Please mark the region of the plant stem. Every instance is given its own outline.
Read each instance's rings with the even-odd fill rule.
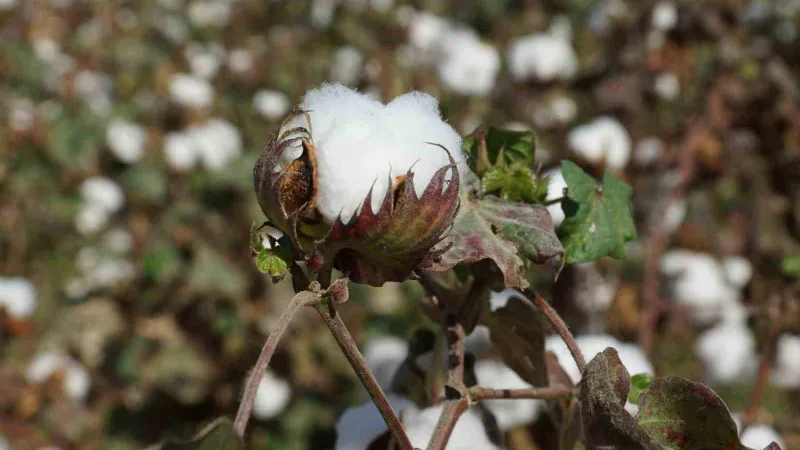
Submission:
[[[280,316],[276,329],[270,333],[258,359],[255,364],[248,379],[242,399],[234,421],[234,428],[238,436],[243,439],[246,427],[250,417],[258,388],[278,344],[292,319],[301,308],[319,301],[319,295],[308,291],[301,291],[294,296]]]
[[[449,311],[445,315],[446,336],[448,344],[448,384],[444,392],[450,399],[445,402],[443,410],[428,446],[428,450],[444,450],[457,421],[461,414],[469,407],[469,399],[466,388],[463,383],[464,367],[464,329],[457,315]]]
[[[773,305],[768,311],[767,318],[769,322],[768,328],[764,339],[759,366],[758,377],[755,384],[752,389],[747,407],[742,418],[742,430],[755,421],[757,414],[759,405],[765,389],[768,383],[771,370],[771,362],[776,350],[777,342],[782,329],[782,322],[777,305],[779,301],[773,300]]]
[[[401,450],[414,450],[404,430],[402,423],[390,404],[386,396],[371,372],[367,364],[341,318],[336,312],[333,303],[327,302],[318,304],[314,306],[334,336],[340,348],[346,357],[383,417],[396,442]]]
[[[580,372],[582,373],[586,365],[586,361],[573,336],[566,325],[555,310],[551,307],[547,301],[538,294],[526,288],[525,293],[545,315],[561,337],[567,346],[575,361]]]
[[[556,400],[566,398],[575,395],[575,390],[566,386],[554,386],[543,388],[513,389],[493,389],[476,386],[469,389],[469,394],[472,401],[478,401],[496,399],[531,399]]]
[[[456,424],[461,415],[467,410],[469,401],[465,396],[457,400],[450,400],[445,402],[443,410],[428,446],[428,450],[444,450]]]

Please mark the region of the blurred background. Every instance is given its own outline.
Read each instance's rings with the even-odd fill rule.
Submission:
[[[710,384],[736,413],[781,438],[785,449],[800,448],[800,115],[798,108],[800,1],[450,0],[0,0],[0,449],[137,449],[168,436],[184,436],[218,415],[233,416],[246,374],[292,292],[286,283],[274,285],[256,269],[249,246],[250,226],[264,222],[253,193],[251,169],[276,125],[307,90],[327,80],[347,84],[384,101],[415,88],[439,97],[444,117],[464,135],[483,123],[536,132],[537,163],[551,178],[551,199],[560,196],[563,180],[557,169],[560,159],[572,159],[597,176],[606,167],[632,185],[639,239],[629,246],[627,261],[607,260],[568,267],[557,282],[539,286],[578,335],[614,342],[642,359],[638,372],[679,375]],[[366,398],[330,334],[312,310],[297,317],[276,354],[253,422],[251,449],[333,449],[337,417]],[[391,373],[407,352],[406,341],[417,327],[434,327],[418,308],[419,287],[406,282],[377,289],[355,286],[341,314],[377,372]],[[508,449],[552,449],[546,415],[530,415],[506,427]],[[480,357],[490,360],[497,355],[484,346]]]

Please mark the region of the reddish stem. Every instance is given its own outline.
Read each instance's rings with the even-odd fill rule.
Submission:
[[[586,365],[586,361],[573,336],[566,325],[558,314],[549,304],[545,299],[535,292],[528,289],[524,292],[544,314],[550,322],[567,346],[575,361],[580,372],[582,373]]]
[[[543,388],[513,389],[493,389],[475,386],[469,389],[470,397],[472,401],[478,401],[496,399],[530,399],[557,400],[569,397],[575,395],[575,390],[566,386],[554,386]]]

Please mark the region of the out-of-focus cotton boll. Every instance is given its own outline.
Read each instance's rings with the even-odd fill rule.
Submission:
[[[659,161],[664,151],[664,144],[662,140],[656,137],[648,137],[650,138],[645,138],[637,142],[634,154],[634,159],[637,164],[643,167],[648,167]]]
[[[578,336],[575,341],[588,362],[607,348],[611,347],[616,349],[622,363],[631,375],[643,373],[654,375],[654,368],[642,351],[636,344],[624,343],[609,335],[599,334]],[[561,336],[547,336],[545,345],[546,349],[554,353],[559,363],[573,382],[577,384],[581,378],[581,374]]]
[[[64,372],[62,389],[67,397],[76,400],[80,400],[86,397],[89,391],[91,382],[89,373],[83,365],[76,361],[62,354],[50,352],[45,352],[37,355],[28,365],[25,372],[28,382],[38,384],[44,383],[57,372]]]
[[[189,6],[188,11],[189,18],[192,24],[197,27],[214,27],[221,28],[229,24],[231,9],[231,0],[193,0]]]
[[[629,161],[632,145],[630,135],[623,125],[615,118],[608,116],[602,116],[587,124],[575,128],[569,133],[567,141],[570,148],[576,153],[588,161],[598,163],[604,160],[609,167],[616,169],[623,169]]]
[[[366,450],[370,443],[388,430],[385,423],[373,401],[369,401],[357,407],[347,409],[337,422],[336,426],[337,436],[334,450]],[[406,398],[389,393],[387,399],[392,407],[401,417],[405,418],[408,412],[414,412],[418,410],[411,401]]]
[[[659,30],[667,31],[675,27],[678,21],[678,12],[677,7],[672,1],[661,1],[656,4],[652,11],[651,19],[653,27]]]
[[[489,94],[494,87],[497,74],[500,68],[500,57],[497,51],[492,45],[482,42],[478,36],[470,30],[465,29],[454,31],[447,34],[443,46],[443,58],[437,66],[439,78],[447,87],[460,94],[467,95],[484,96]]]
[[[700,325],[709,324],[725,316],[726,312],[739,304],[739,294],[738,287],[732,284],[726,279],[725,272],[722,266],[712,255],[682,250],[672,250],[665,253],[661,259],[661,269],[664,274],[675,278],[670,287],[677,302],[689,310],[691,319]]]
[[[24,278],[10,278],[0,277],[0,309],[4,309],[12,318],[19,319],[26,319],[33,315],[36,308],[36,292],[32,283]]]
[[[433,14],[426,12],[413,13],[409,27],[408,34],[410,43],[417,49],[425,53],[432,53],[436,51],[450,29],[451,25],[447,20]]]
[[[778,339],[776,350],[776,358],[771,377],[771,382],[776,385],[781,387],[793,389],[800,388],[800,336],[785,334]]]
[[[223,169],[242,154],[242,140],[238,129],[227,121],[220,119],[211,119],[204,124],[190,128],[187,132],[192,139],[201,163],[207,170],[214,171]]]
[[[117,183],[110,179],[105,177],[92,177],[84,180],[80,185],[79,190],[84,202],[91,205],[95,205],[111,213],[119,211],[124,206],[125,198],[122,190]]]
[[[248,49],[242,48],[238,48],[230,51],[228,55],[228,65],[231,71],[238,74],[245,73],[252,69],[254,64],[252,55]]]
[[[534,422],[539,416],[543,405],[542,401],[530,399],[521,400],[517,399],[505,399],[501,400],[488,400],[484,402],[495,416],[501,430],[508,430],[512,428]],[[533,387],[524,381],[510,368],[499,362],[488,360],[478,362],[475,366],[475,372],[479,386],[495,389],[525,389]]]
[[[536,126],[542,129],[548,129],[557,126],[562,126],[568,124],[573,121],[577,114],[577,105],[573,99],[565,95],[555,95],[548,99],[544,102],[535,106],[533,112],[533,119]]]
[[[544,176],[549,177],[547,200],[550,201],[563,197],[565,188],[568,188],[562,172],[560,168],[555,168],[544,173]],[[558,227],[566,217],[560,203],[556,203],[546,207],[553,221],[554,226]]]
[[[186,47],[185,55],[192,73],[196,76],[205,79],[212,79],[217,73],[221,66],[225,56],[224,51],[220,46],[212,46],[208,48],[198,45],[190,45]]]
[[[31,129],[35,122],[35,111],[33,102],[27,99],[22,99],[13,102],[11,108],[8,120],[8,124],[11,129],[15,131],[23,132]]]
[[[680,93],[680,84],[678,78],[674,73],[669,72],[660,74],[655,78],[653,87],[655,92],[663,99],[666,100],[671,101],[676,99]]]
[[[280,91],[270,90],[261,90],[254,95],[253,102],[254,108],[265,118],[271,120],[276,120],[281,118],[287,114],[291,106],[288,96]]]
[[[757,364],[752,363],[757,360],[755,340],[750,330],[742,319],[741,320],[725,321],[702,333],[698,339],[695,348],[696,353],[703,362],[706,370],[706,376],[711,382],[725,384],[745,382],[752,378],[756,371]]]
[[[167,164],[173,169],[179,171],[188,171],[194,168],[197,164],[199,156],[195,149],[194,141],[191,136],[183,132],[172,132],[167,134],[164,140],[164,154]]]
[[[688,206],[685,199],[680,199],[676,201],[672,201],[669,203],[662,219],[662,228],[669,234],[671,234],[678,230],[683,222],[686,216]]]
[[[112,120],[109,124],[106,130],[106,142],[111,152],[118,160],[129,164],[137,162],[144,156],[147,142],[147,130],[141,125],[117,118]]]
[[[498,450],[500,449],[489,440],[480,417],[474,408],[469,408],[457,421],[447,445],[447,450]],[[427,448],[443,408],[441,404],[421,410],[408,410],[403,416],[403,420],[411,444],[416,448]]]
[[[104,208],[93,205],[82,205],[75,216],[75,226],[78,232],[84,235],[90,235],[105,228],[109,220],[109,214]]]
[[[337,82],[348,85],[355,85],[361,76],[364,62],[361,52],[353,46],[347,46],[337,49],[334,55],[332,65],[330,71],[330,79]]]
[[[380,386],[386,389],[390,387],[394,376],[400,366],[408,355],[408,345],[406,341],[397,337],[391,336],[382,336],[369,340],[365,346],[363,353],[368,366],[373,373]]]
[[[111,92],[113,88],[113,80],[108,75],[91,71],[85,70],[77,73],[75,77],[73,86],[76,93],[89,107],[95,114],[105,117],[109,114],[112,109],[113,105],[111,97]]]
[[[770,445],[773,442],[777,443],[782,449],[789,449],[775,429],[767,425],[755,424],[746,428],[740,437],[742,444],[748,448],[763,449]]]
[[[204,108],[210,106],[214,97],[214,92],[212,87],[207,80],[199,77],[183,73],[178,73],[172,76],[169,86],[169,92],[173,101],[179,105],[191,108]]]
[[[17,5],[17,0],[0,0],[0,11],[7,11],[12,9],[16,7]],[[3,447],[1,446],[0,446],[1,449]],[[3,441],[2,437],[0,437]]]
[[[547,33],[539,33],[521,38],[512,44],[507,54],[509,70],[516,81],[525,81],[533,79],[543,82],[547,82],[555,80],[568,80],[576,75],[578,68],[578,58],[570,42]]]
[[[267,371],[261,381],[257,391],[253,406],[253,414],[257,419],[264,420],[268,420],[274,418],[284,411],[291,398],[291,388],[288,382],[276,376],[271,372]]]
[[[605,320],[599,315],[608,310],[612,303],[616,295],[618,283],[617,279],[613,277],[604,276],[592,262],[580,263],[573,265],[576,281],[577,291],[574,296],[574,300],[577,307],[592,319],[596,317],[603,321]]]
[[[751,280],[753,272],[753,267],[749,260],[743,257],[737,256],[725,258],[722,263],[723,269],[728,281],[733,285],[740,288],[745,287]]]

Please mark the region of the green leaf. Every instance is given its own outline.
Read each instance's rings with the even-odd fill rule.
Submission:
[[[523,380],[536,387],[544,387],[548,385],[548,375],[545,350],[545,336],[538,309],[527,299],[520,294],[510,297],[506,305],[493,311],[486,310],[481,316],[481,321],[489,328],[492,341],[496,344],[506,364],[514,370]]]
[[[630,376],[620,360],[617,351],[612,348],[608,348],[588,363],[584,371],[580,386],[581,420],[588,450],[598,449],[609,450],[653,450],[663,448],[653,442],[649,436],[635,423],[634,419],[624,408],[630,384]]]
[[[568,187],[567,196],[561,204],[566,216],[559,229],[559,234],[566,253],[566,263],[574,263],[592,261],[604,256],[610,256],[620,259],[626,256],[625,243],[637,238],[637,234],[631,213],[630,204],[632,191],[630,187],[607,171],[604,176],[602,186],[598,186],[594,179],[573,163],[569,161],[562,161],[562,171]]]
[[[482,184],[484,193],[492,193],[498,195],[502,200],[531,203],[544,203],[546,196],[546,180],[544,190],[540,186],[543,180],[538,179],[536,175],[529,167],[520,164],[516,164],[508,169],[501,167],[494,167],[485,172],[482,178]]]
[[[641,374],[634,375],[631,379],[631,388],[630,392],[628,396],[628,401],[634,404],[637,404],[641,393],[646,390],[653,381],[653,377],[646,373],[639,373]]]
[[[492,260],[502,272],[506,286],[523,289],[529,285],[523,273],[527,261],[542,264],[552,259],[561,262],[564,252],[561,243],[555,233],[551,217],[544,206],[510,202],[491,196],[478,200],[462,196],[461,205],[450,233],[438,247],[451,246],[432,266],[430,270],[438,271],[447,270],[459,264],[473,263],[486,259]]]
[[[679,377],[666,377],[654,380],[647,391],[643,392],[639,400],[639,412],[636,417],[636,421],[641,428],[650,435],[653,440],[672,450],[742,450],[747,448],[739,441],[737,427],[724,403],[716,393],[705,385]]]
[[[790,257],[786,257],[781,261],[780,268],[785,275],[797,278],[800,278],[800,256],[794,256]]]
[[[191,439],[187,441],[168,441],[153,448],[160,450],[243,450],[245,447],[243,443],[237,436],[233,427],[233,423],[228,418],[220,418],[205,427]]]
[[[502,155],[503,159],[509,164],[513,164],[519,161],[523,161],[529,164],[533,162],[535,149],[534,134],[529,131],[515,131],[493,127],[489,127],[486,137],[486,143],[489,160],[493,165],[499,164],[498,158]]]

